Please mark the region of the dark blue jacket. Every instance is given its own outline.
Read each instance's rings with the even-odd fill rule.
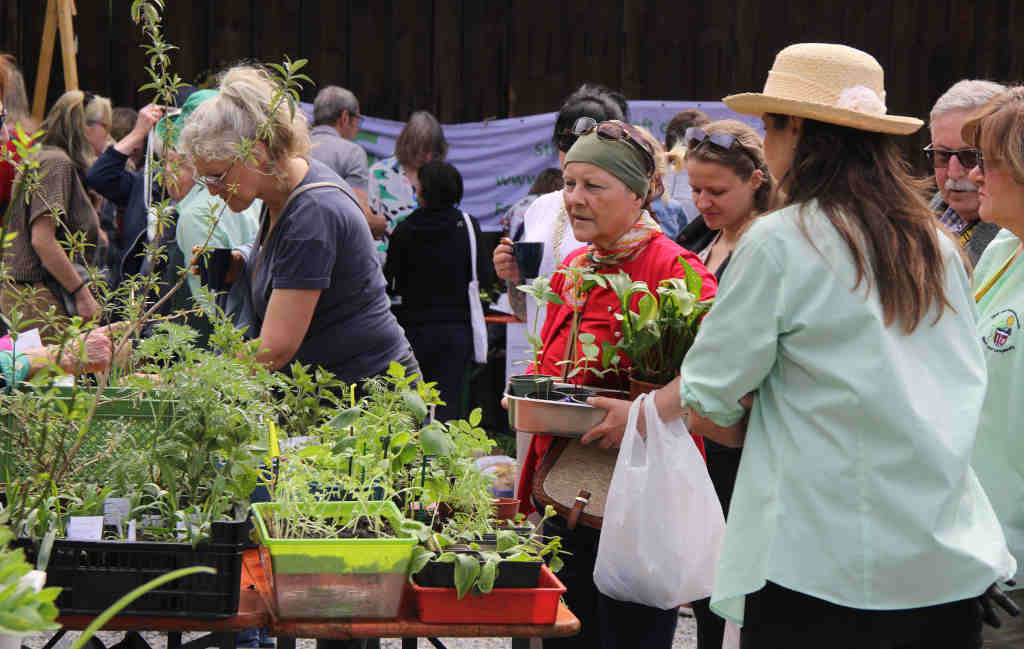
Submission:
[[[124,169],[128,157],[110,146],[99,157],[86,174],[86,185],[112,202],[122,210],[123,234],[115,230],[110,233],[111,259],[116,270],[126,274],[138,273],[138,264],[129,263],[125,266],[125,257],[141,234],[145,232],[147,224],[147,209],[144,196],[144,171],[129,172]],[[153,200],[160,200],[162,193],[157,186],[153,186]]]

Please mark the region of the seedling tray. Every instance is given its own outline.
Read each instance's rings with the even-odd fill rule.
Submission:
[[[194,574],[168,583],[141,596],[119,614],[154,617],[227,618],[237,614],[246,521],[212,523],[212,541],[193,547],[186,543],[56,540],[46,572],[48,585],[63,588],[55,603],[62,615],[94,615],[101,612],[126,593],[154,578],[180,568],[202,565],[217,569],[217,575]],[[35,549],[25,539],[15,543],[25,548],[30,563],[36,562]]]
[[[555,624],[559,600],[566,588],[545,564],[541,569],[538,587],[526,589],[517,588],[495,589],[486,594],[468,594],[460,600],[454,588],[439,588],[423,587],[416,583],[412,584],[419,619],[426,623],[501,623],[524,624]]]
[[[497,568],[497,574],[494,585],[494,589],[511,588],[538,588],[543,561],[528,562],[522,561],[499,561]],[[454,563],[450,562],[429,561],[423,569],[413,577],[416,583],[424,587],[447,588],[455,588]]]
[[[265,571],[269,576],[277,615],[285,619],[306,618],[340,619],[357,617],[374,618],[393,618],[398,616],[409,563],[417,539],[412,535],[397,538],[313,539],[274,538],[269,535],[266,523],[280,507],[274,503],[253,503],[254,526],[260,538],[260,557]],[[344,520],[351,518],[359,503],[334,501],[303,504],[321,516]],[[403,518],[394,503],[386,501],[370,501],[370,507],[392,522],[395,529]]]

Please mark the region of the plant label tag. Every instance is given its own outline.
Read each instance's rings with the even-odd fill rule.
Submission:
[[[136,520],[133,519],[128,522],[128,530],[127,537],[129,542],[135,542],[137,539],[137,527]]]
[[[128,498],[118,497],[120,498],[107,498],[104,503],[104,525],[109,526],[120,527],[123,520],[130,515],[131,506]]]
[[[104,516],[74,516],[69,519],[67,527],[67,540],[90,541],[97,541],[101,540],[104,521]]]

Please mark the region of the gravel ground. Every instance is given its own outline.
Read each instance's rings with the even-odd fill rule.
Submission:
[[[508,638],[442,638],[441,642],[449,649],[509,649],[511,644]],[[680,617],[672,649],[696,649],[696,626],[692,617]],[[143,632],[143,636],[153,649],[166,649],[166,635],[155,632]],[[49,638],[49,634],[36,634],[25,638],[24,645],[36,649],[40,649]],[[108,647],[120,641],[123,636],[121,632],[99,632],[98,637]],[[68,649],[78,633],[69,631],[54,649]],[[397,639],[383,639],[381,643],[382,649],[401,649],[401,641]],[[301,639],[296,644],[297,649],[316,649],[315,640]],[[184,633],[182,640],[186,642],[202,635],[198,633]],[[431,649],[432,645],[424,639],[418,641],[418,649]]]

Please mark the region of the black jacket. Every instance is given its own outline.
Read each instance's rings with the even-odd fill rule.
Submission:
[[[403,325],[430,322],[469,322],[470,315],[467,288],[471,278],[469,239],[461,211],[455,207],[430,209],[421,207],[414,211],[396,227],[390,238],[384,272],[390,294],[401,301],[393,306],[393,311]],[[481,248],[481,234],[479,224],[471,217],[477,244],[477,274],[482,286],[486,285],[489,259]]]
[[[676,239],[676,243],[690,251],[697,254],[711,244],[719,230],[712,230],[706,225],[702,214],[697,217],[683,228]],[[723,261],[715,273],[716,280],[720,281],[726,267],[731,259],[731,252]]]

